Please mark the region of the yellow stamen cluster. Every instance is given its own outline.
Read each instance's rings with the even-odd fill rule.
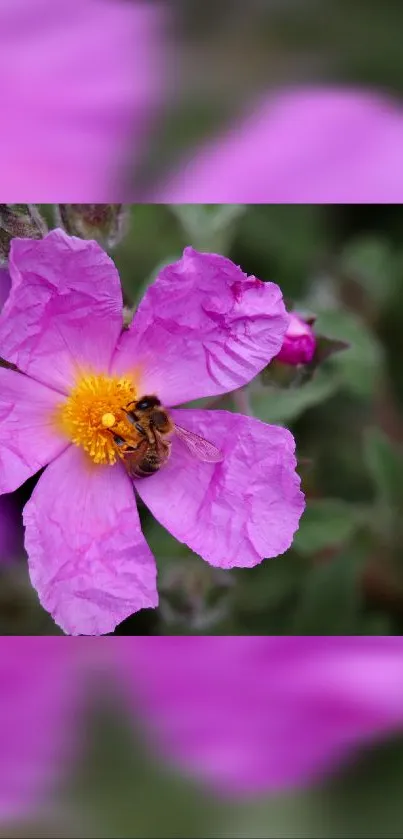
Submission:
[[[136,397],[136,392],[132,380],[127,377],[111,377],[103,375],[88,375],[83,377],[72,391],[66,401],[59,407],[57,417],[58,425],[73,443],[84,448],[94,462],[98,464],[112,464],[116,462],[117,457],[112,435],[109,429],[113,428],[117,434],[124,429],[127,433],[127,422],[124,410]]]

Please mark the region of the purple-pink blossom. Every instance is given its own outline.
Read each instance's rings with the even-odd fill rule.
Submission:
[[[330,772],[362,745],[392,734],[403,727],[403,637],[392,637],[233,637],[149,637],[81,640],[61,645],[57,638],[0,638],[0,738],[2,745],[0,768],[0,819],[22,816],[42,804],[84,751],[83,727],[91,696],[101,699],[114,679],[127,711],[155,753],[221,794],[240,797],[304,786]]]
[[[15,498],[4,494],[0,499],[0,564],[6,563],[15,557],[17,553],[22,552],[22,522],[21,509]],[[8,296],[11,286],[11,280],[8,270],[4,267],[0,267],[0,310],[1,310]]]
[[[217,138],[211,140],[180,162],[176,170],[167,174],[165,184],[158,184],[153,196],[156,201],[203,203],[261,203],[299,203],[400,202],[403,197],[403,111],[400,104],[379,93],[355,88],[317,85],[309,87],[295,87],[274,91],[251,104],[247,113]]]
[[[1,311],[10,291],[11,285],[11,281],[9,273],[6,267],[0,266],[0,311]]]
[[[23,535],[21,506],[13,495],[4,495],[0,497],[0,565],[6,564],[16,558],[18,554],[22,554],[23,550]]]
[[[289,320],[279,287],[246,275],[227,258],[186,248],[180,261],[164,268],[146,292],[129,329],[123,330],[121,284],[114,263],[95,242],[86,242],[55,229],[42,240],[13,239],[8,263],[13,286],[0,319],[0,342],[3,357],[21,371],[0,368],[0,492],[11,492],[49,463],[24,510],[25,538],[31,579],[43,605],[66,633],[91,635],[109,632],[129,614],[158,604],[155,561],[141,531],[133,486],[154,515],[172,534],[213,565],[223,568],[248,567],[288,550],[305,504],[295,469],[294,439],[288,430],[229,412],[186,409],[177,406],[196,398],[219,395],[245,385],[279,353]],[[146,479],[129,477],[117,452],[110,426],[127,428],[127,405],[147,394],[157,395],[175,424],[206,439],[219,453],[219,463],[196,459],[177,434],[173,434],[171,456],[159,472]]]
[[[156,127],[164,118],[173,86],[174,65],[170,56],[173,15],[169,3],[141,0],[2,0],[0,7],[0,59],[3,129],[0,141],[0,170],[4,199],[50,202],[56,197],[73,202],[130,200],[133,196],[134,173],[140,173]],[[160,178],[152,191],[145,188],[143,198],[174,202],[390,202],[403,200],[402,106],[380,92],[349,87],[315,85],[274,90],[249,104],[247,113],[225,131],[180,160],[177,168],[168,172],[164,183]]]
[[[290,365],[307,364],[311,362],[315,352],[316,344],[316,339],[311,325],[301,316],[293,312],[290,315],[290,319],[281,350],[277,357],[277,360]]]
[[[30,197],[46,203],[62,196],[64,201],[109,201],[124,197],[130,173],[147,149],[147,143],[164,85],[165,48],[163,34],[165,14],[162,2],[149,3],[144,0],[29,0],[2,0],[0,7],[0,63],[2,118],[3,129],[0,140],[0,168],[3,200],[25,201]]]

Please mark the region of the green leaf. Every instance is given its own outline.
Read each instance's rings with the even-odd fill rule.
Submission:
[[[287,423],[296,419],[307,410],[323,402],[334,394],[339,386],[339,382],[329,371],[319,370],[313,379],[300,387],[292,387],[285,389],[263,387],[250,392],[251,405],[255,416],[266,422],[275,423]]]
[[[389,635],[394,634],[392,630],[392,622],[390,616],[382,613],[368,614],[363,621],[363,634],[368,635]]]
[[[209,251],[221,253],[226,253],[236,232],[236,224],[246,209],[245,205],[240,204],[220,205],[207,205],[176,204],[168,206],[180,224],[190,244],[195,248],[202,251]]]
[[[388,437],[379,428],[371,428],[366,431],[364,438],[364,451],[365,459],[369,473],[372,478],[378,499],[382,504],[386,505],[403,507],[403,451],[392,444]]]
[[[341,341],[347,342],[349,346],[345,351],[335,354],[331,360],[332,367],[340,376],[342,382],[348,389],[362,397],[371,397],[382,372],[383,356],[381,345],[375,336],[361,319],[352,312],[343,310],[327,310],[319,313],[315,326],[315,331],[319,334]]]
[[[354,555],[350,552],[339,555],[333,559],[313,568],[307,577],[303,587],[300,602],[295,614],[292,634],[305,635],[319,635],[356,634],[359,621],[359,615],[361,604],[359,588],[357,584],[360,565]]]
[[[346,543],[351,537],[361,523],[360,513],[351,505],[341,500],[335,499],[324,499],[322,500],[309,501],[301,520],[299,529],[295,535],[293,545],[294,549],[303,554],[315,553],[329,547]]]
[[[191,556],[195,556],[185,545],[177,540],[153,518],[147,516],[146,520],[143,523],[143,530],[150,548],[160,567],[171,564],[181,559],[187,559]]]
[[[245,615],[263,612],[267,620],[267,613],[280,607],[296,593],[305,572],[305,563],[291,550],[286,557],[280,557],[273,559],[267,560],[252,569],[237,569],[232,573],[236,581],[233,598],[235,611]]]
[[[327,232],[324,228],[324,219],[323,208],[317,205],[296,206],[298,205],[267,205],[251,206],[242,218],[239,228],[237,240],[240,248],[250,254],[253,261],[258,267],[260,279],[271,279],[278,283],[287,296],[293,300],[308,286],[309,278],[313,268],[317,264],[318,252],[318,243],[326,241]],[[259,265],[267,269],[261,273]]]
[[[317,344],[313,364],[314,369],[336,353],[346,350],[350,346],[348,342],[339,340],[320,335],[316,339]]]
[[[397,264],[389,243],[383,239],[367,236],[351,241],[343,250],[340,260],[340,266],[342,273],[359,284],[377,305],[383,305],[393,293],[396,283],[396,274]]]

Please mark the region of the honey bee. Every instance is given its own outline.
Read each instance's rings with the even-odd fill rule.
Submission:
[[[150,476],[157,472],[168,460],[171,452],[171,445],[170,435],[174,434],[181,439],[193,456],[204,462],[220,462],[223,458],[217,447],[200,436],[183,428],[172,421],[167,411],[155,395],[146,395],[127,406],[125,411],[130,428],[128,434],[124,437],[111,431],[116,448],[129,476],[133,478]]]

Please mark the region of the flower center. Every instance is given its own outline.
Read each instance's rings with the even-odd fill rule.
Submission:
[[[83,377],[72,391],[66,401],[59,407],[57,419],[59,425],[74,445],[80,446],[86,451],[94,462],[98,464],[114,464],[117,459],[116,451],[110,431],[112,427],[117,435],[127,433],[128,425],[125,410],[136,397],[136,392],[132,380],[126,377],[111,377],[103,375],[88,375]]]

